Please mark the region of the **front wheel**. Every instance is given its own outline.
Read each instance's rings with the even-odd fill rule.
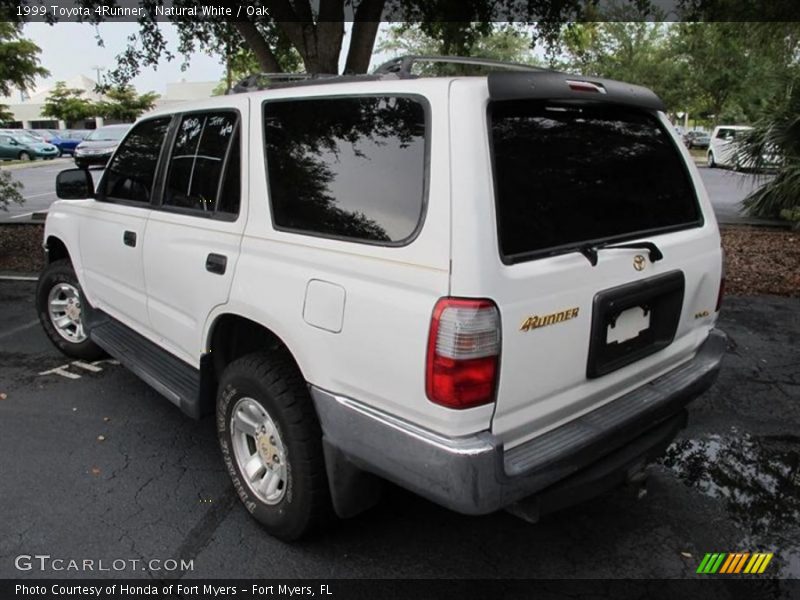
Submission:
[[[31,155],[27,152],[24,151],[19,153],[18,158],[21,161],[26,161],[26,162],[31,160]]]
[[[105,356],[104,351],[91,340],[84,325],[82,306],[83,300],[81,290],[71,263],[67,260],[59,260],[51,263],[44,269],[39,278],[36,294],[37,311],[41,323],[50,341],[65,354],[71,357],[87,360],[96,360]]]
[[[329,519],[332,512],[322,448],[320,426],[305,381],[286,352],[253,353],[235,361],[226,368],[220,380],[216,416],[218,437],[224,461],[237,493],[247,509],[272,535],[286,541],[296,540]]]
[[[708,168],[714,168],[716,165],[715,159],[713,153],[709,152],[707,156],[707,162]]]

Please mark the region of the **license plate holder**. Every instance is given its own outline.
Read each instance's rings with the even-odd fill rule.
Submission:
[[[587,365],[587,378],[596,378],[614,371],[663,349],[673,341],[681,313],[686,280],[680,270],[601,291],[594,296],[591,335]]]

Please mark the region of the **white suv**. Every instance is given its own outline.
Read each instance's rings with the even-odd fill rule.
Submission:
[[[726,126],[724,125],[715,127],[710,138],[709,147],[707,151],[707,163],[709,168],[720,167],[730,167],[739,170],[741,167],[740,160],[737,156],[737,147],[736,140],[743,134],[752,130],[752,127],[746,126]]]
[[[94,191],[87,171],[62,171],[44,232],[48,263],[38,283],[38,307],[44,328],[57,347],[72,356],[90,358],[109,352],[193,418],[215,412],[223,458],[244,506],[277,537],[294,540],[330,514],[351,517],[374,503],[384,478],[461,513],[484,514],[505,507],[530,519],[605,490],[634,476],[666,447],[686,421],[685,405],[713,383],[727,342],[715,325],[721,295],[722,257],[717,224],[695,167],[667,121],[660,100],[647,88],[541,70],[496,70],[485,76],[411,77],[408,58],[367,77],[311,79],[170,108],[142,118],[123,140]]]

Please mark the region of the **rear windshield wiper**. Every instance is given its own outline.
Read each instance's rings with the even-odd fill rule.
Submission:
[[[596,266],[598,262],[598,251],[610,249],[645,249],[649,251],[650,262],[654,263],[664,258],[659,248],[653,242],[635,242],[624,244],[586,244],[576,249],[587,258],[592,266]]]

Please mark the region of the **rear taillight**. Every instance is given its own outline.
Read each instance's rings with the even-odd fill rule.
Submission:
[[[500,349],[500,318],[496,305],[490,300],[479,299],[441,298],[434,308],[430,326],[426,368],[426,394],[431,401],[449,408],[463,409],[493,402],[496,387]]]

